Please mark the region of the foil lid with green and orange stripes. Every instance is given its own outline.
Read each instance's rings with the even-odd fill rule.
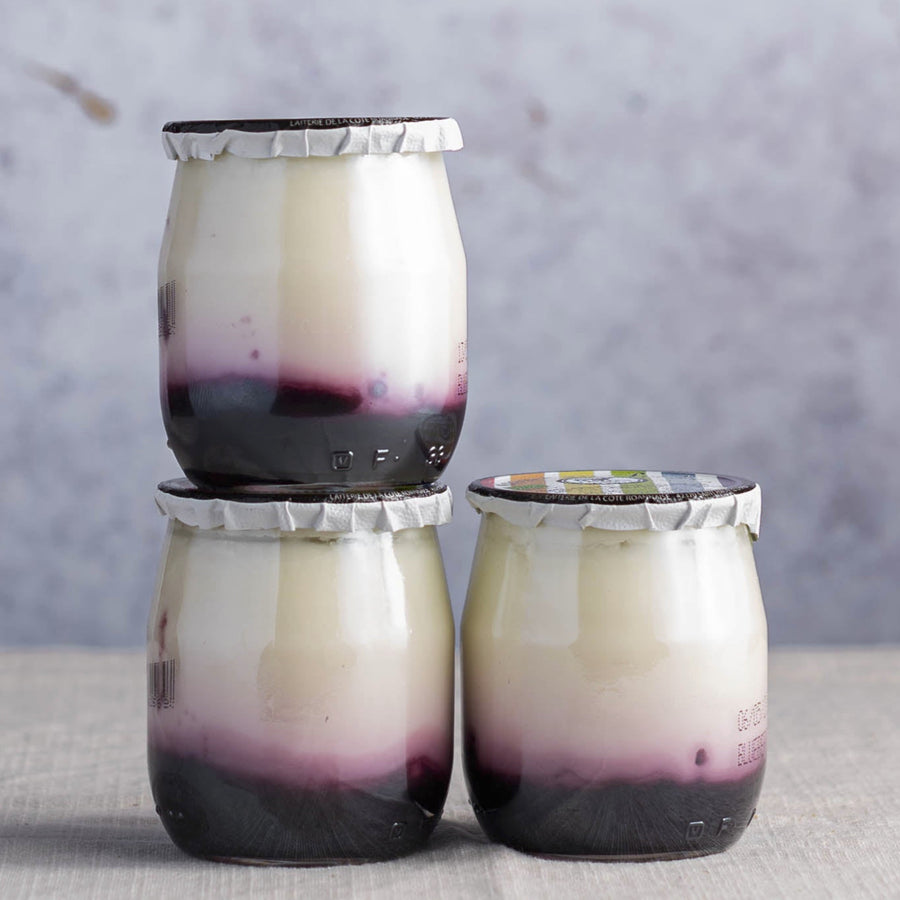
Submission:
[[[613,530],[672,530],[688,528],[746,525],[754,537],[758,536],[761,506],[760,488],[752,481],[734,476],[632,469],[628,470],[577,470],[493,476],[474,481],[469,487],[467,499],[478,511],[497,514],[516,525],[531,527],[546,525],[568,528],[592,527]]]

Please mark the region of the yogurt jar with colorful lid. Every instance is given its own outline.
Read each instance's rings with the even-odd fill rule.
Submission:
[[[192,855],[216,860],[308,865],[388,859],[421,847],[439,819],[448,788],[452,758],[454,627],[436,529],[450,518],[450,492],[440,484],[404,491],[329,494],[213,496],[182,480],[161,485],[155,498],[170,520],[159,583],[148,626],[148,754],[151,786],[158,813],[173,842]]]
[[[463,147],[458,124],[450,118],[329,118],[172,122],[163,127],[163,145],[177,166],[159,262],[158,301],[162,414],[170,446],[186,475],[198,486],[229,490],[249,485],[298,484],[373,489],[436,481],[454,452],[462,425],[467,397],[466,262],[442,154]]]
[[[765,767],[767,731],[767,627],[752,550],[760,519],[760,489],[753,481],[726,476],[641,470],[587,470],[488,477],[471,483],[467,498],[482,518],[461,631],[465,771],[472,802],[481,825],[492,839],[531,853],[557,857],[627,859],[688,857],[724,850],[740,837],[754,816]]]

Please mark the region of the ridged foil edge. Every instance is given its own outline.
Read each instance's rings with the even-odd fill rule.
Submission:
[[[300,530],[337,533],[365,531],[394,532],[405,529],[447,524],[452,518],[452,496],[449,489],[430,496],[383,500],[334,503],[322,502],[268,501],[259,503],[218,499],[201,499],[180,497],[157,490],[155,500],[161,513],[186,525],[206,530],[221,528],[228,531],[273,531],[290,532]]]
[[[758,485],[749,490],[727,496],[667,503],[634,503],[625,505],[585,504],[560,504],[515,500],[483,495],[468,491],[466,498],[477,511],[495,514],[516,526],[525,527],[549,526],[572,530],[590,528],[617,531],[670,531],[682,529],[746,525],[755,540],[759,535],[761,512],[761,491]]]
[[[212,133],[162,133],[162,143],[168,158],[184,161],[193,159],[210,160],[225,153],[244,158],[262,159],[281,157],[305,158],[330,156],[454,151],[463,148],[462,136],[457,122],[450,117],[423,121],[316,129],[307,129],[259,132],[228,130]]]

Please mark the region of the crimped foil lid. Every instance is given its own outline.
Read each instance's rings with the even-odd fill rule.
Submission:
[[[579,470],[497,476],[480,479],[470,484],[466,498],[477,511],[497,514],[514,525],[525,527],[547,525],[568,529],[593,528],[616,531],[642,530],[661,531],[706,527],[746,525],[754,538],[758,538],[761,512],[761,490],[755,482],[733,476],[640,470]]]
[[[441,152],[461,149],[463,144],[459,126],[453,118],[319,118],[315,119],[222,120],[170,122],[163,127],[162,137],[164,149],[169,158],[183,161],[192,159],[211,160],[224,153],[246,158],[255,158],[336,156],[350,154],[375,154]]]
[[[273,530],[288,532],[299,530],[339,533],[365,531],[396,532],[404,529],[446,524],[451,520],[452,498],[450,490],[442,484],[426,485],[415,488],[367,492],[317,491],[286,493],[282,491],[266,493],[266,488],[243,494],[216,495],[195,487],[185,478],[159,484],[155,499],[161,513],[186,525],[203,529],[224,529],[228,531]]]

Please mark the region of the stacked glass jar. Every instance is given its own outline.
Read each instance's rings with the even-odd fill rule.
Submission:
[[[169,444],[188,478],[160,485],[156,501],[170,520],[163,567],[148,629],[149,757],[153,799],[171,838],[189,852],[206,858],[300,864],[386,859],[411,851],[425,840],[440,816],[451,775],[454,624],[435,527],[450,520],[450,492],[436,481],[452,456],[462,424],[467,394],[465,260],[441,152],[463,146],[453,119],[307,119],[170,123],[163,130],[164,146],[178,164],[161,254],[158,291],[162,408]]]

